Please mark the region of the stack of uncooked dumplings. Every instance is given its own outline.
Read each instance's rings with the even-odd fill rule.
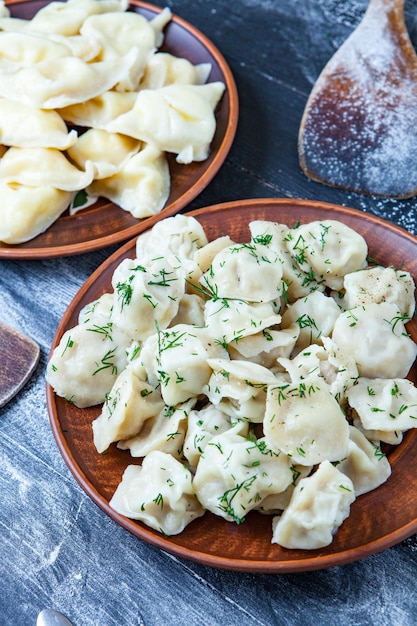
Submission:
[[[99,454],[114,444],[144,462],[128,466],[110,504],[120,514],[139,520],[169,536],[181,532],[191,521],[209,511],[231,522],[242,523],[251,510],[272,514],[272,541],[287,548],[316,549],[330,544],[356,497],[378,487],[390,477],[391,467],[380,443],[399,444],[405,431],[417,425],[417,389],[406,377],[416,357],[417,347],[404,328],[415,311],[413,278],[407,271],[367,264],[368,245],[363,237],[344,224],[330,219],[292,227],[270,221],[250,222],[251,240],[242,244],[224,236],[209,242],[200,223],[190,216],[180,215],[162,221],[137,239],[135,259],[124,259],[113,273],[112,290],[81,310],[78,325],[64,333],[48,364],[47,378],[57,394],[82,407],[103,403],[101,414],[93,422],[94,443]]]
[[[210,70],[210,64],[193,65],[188,61],[157,51],[163,40],[163,30],[172,15],[167,8],[150,21],[135,12],[129,12],[127,0],[69,0],[65,3],[53,1],[37,12],[31,21],[10,17],[8,9],[0,2],[0,195],[0,241],[13,244],[27,241],[44,231],[70,206],[74,211],[74,198],[81,189],[88,195],[84,207],[101,196],[110,200],[137,218],[144,218],[159,212],[165,205],[170,189],[170,175],[165,152],[175,153],[177,161],[185,164],[206,159],[216,126],[214,110],[226,86],[221,82],[206,83]]]

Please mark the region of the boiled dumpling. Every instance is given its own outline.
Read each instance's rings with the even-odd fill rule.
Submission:
[[[415,304],[414,293],[415,287],[413,279],[410,273],[404,270],[398,270],[392,267],[381,267],[377,266],[348,274],[344,278],[344,296],[340,300],[341,305],[346,309],[350,309],[363,305],[365,306],[371,302],[378,303],[385,302],[389,302],[397,305],[402,315],[406,315],[411,319],[415,311]]]
[[[88,17],[79,29],[82,35],[97,40],[102,48],[96,60],[101,61],[122,57],[130,51],[135,50],[135,60],[130,68],[129,75],[117,84],[116,89],[123,91],[135,91],[149,58],[156,48],[156,34],[150,22],[143,16],[134,12],[121,12],[117,13],[105,13]]]
[[[105,178],[117,173],[128,160],[131,157],[139,151],[142,143],[129,137],[114,133],[107,133],[106,131],[97,129],[90,129],[81,135],[75,145],[68,149],[67,153],[73,163],[81,170],[85,169],[88,162],[92,162],[95,167],[95,179]]]
[[[50,186],[65,191],[74,191],[82,189],[92,182],[95,172],[95,168],[92,162],[87,163],[84,171],[80,170],[70,163],[63,152],[53,148],[17,148],[13,147],[8,150],[0,161],[0,179],[7,183],[15,183],[32,187]]]
[[[177,161],[181,163],[189,163],[193,161],[200,161],[207,158],[210,144],[213,138],[216,126],[214,110],[223,94],[225,86],[222,82],[216,82],[203,85],[170,85],[159,89],[139,91],[133,109],[117,118],[106,127],[109,132],[120,132],[149,143],[155,144],[161,150],[177,154]]]
[[[170,178],[169,169],[165,154],[152,145],[148,145],[129,157],[121,165],[117,172],[110,176],[94,180],[87,188],[87,192],[93,196],[101,196],[110,200],[123,209],[130,212],[135,218],[143,218],[151,216],[162,210],[169,196],[170,188]]]
[[[7,146],[53,148],[65,151],[77,141],[77,134],[75,130],[68,131],[67,126],[58,113],[34,108],[5,98],[0,98],[0,142]]]
[[[334,462],[342,460],[347,455],[349,440],[348,423],[336,399],[321,382],[319,378],[313,376],[295,385],[268,386],[264,424],[265,439],[269,447],[275,451],[281,451],[291,456],[295,463],[306,465],[315,465],[327,459]]]
[[[0,241],[10,244],[18,244],[30,240],[46,230],[67,208],[73,196],[72,192],[62,191],[49,186],[30,187],[18,184],[7,183],[0,180],[0,195],[2,199],[0,206]]]
[[[99,453],[103,452],[114,442],[132,437],[138,433],[146,420],[158,414],[164,406],[159,390],[155,390],[137,373],[135,360],[119,374],[106,398],[100,415],[92,422],[94,445]]]
[[[139,85],[139,89],[157,89],[170,84],[204,84],[208,77],[211,69],[211,65],[207,63],[194,65],[186,59],[177,57],[171,54],[163,52],[159,52],[151,56],[145,68],[144,73]]]
[[[396,304],[385,302],[379,304],[371,302],[365,306],[358,306],[341,314],[336,321],[333,330],[332,339],[345,354],[352,357],[355,361],[360,375],[372,378],[402,378],[406,376],[417,355],[417,346],[405,331],[404,319]]]
[[[303,224],[289,231],[286,240],[288,249],[301,269],[308,273],[313,272],[316,281],[322,281],[327,286],[333,289],[340,289],[343,284],[343,278],[345,274],[364,268],[366,264],[368,249],[365,239],[357,232],[341,222],[334,220],[323,220]]]
[[[124,516],[142,521],[148,526],[166,535],[175,535],[183,531],[190,522],[203,515],[205,511],[199,503],[194,493],[191,474],[185,465],[170,455],[159,451],[153,451],[145,457],[141,466],[130,465],[126,468],[121,481],[109,503],[114,510]]]
[[[208,443],[198,463],[194,479],[194,486],[196,494],[201,504],[211,512],[227,520],[242,524],[246,515],[257,506],[270,494],[282,492],[291,484],[293,477],[291,469],[291,462],[288,456],[270,450],[265,440],[252,441],[236,433],[234,428],[214,436]]]
[[[53,109],[67,106],[90,99],[110,89],[127,77],[130,69],[135,60],[134,50],[123,57],[100,62],[87,63],[78,58],[71,56],[67,56],[48,58],[33,65],[0,71],[0,96],[9,98],[37,108]]]
[[[67,0],[67,2],[51,2],[37,11],[35,15],[28,23],[28,28],[35,31],[51,33],[57,33],[68,36],[77,34],[82,24],[89,15],[105,12],[112,12],[125,11],[128,6],[128,0]]]
[[[119,441],[118,448],[129,451],[132,457],[144,457],[152,451],[157,450],[167,453],[180,460],[182,457],[182,451],[187,425],[188,416],[195,403],[195,399],[191,399],[185,403],[177,405],[175,408],[164,405],[159,413],[150,417],[144,421],[138,433],[130,438]]]
[[[376,442],[370,442],[361,431],[353,426],[349,426],[349,450],[347,456],[337,467],[340,471],[351,479],[353,484],[356,497],[375,489],[386,481],[391,474],[391,468],[388,459]]]
[[[349,515],[351,505],[355,499],[354,488],[351,480],[325,459],[315,473],[299,481],[294,490],[288,506],[281,516],[273,519],[273,535],[272,542],[290,549],[316,549],[324,547],[331,543],[335,532]]]
[[[132,92],[120,92],[110,90],[96,96],[83,102],[60,108],[60,114],[64,120],[73,124],[93,128],[104,128],[112,121],[132,108],[136,100],[136,93]]]

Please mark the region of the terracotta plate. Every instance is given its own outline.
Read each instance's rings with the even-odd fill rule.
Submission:
[[[101,199],[95,204],[71,217],[67,211],[44,233],[29,241],[18,245],[10,245],[0,242],[0,258],[43,258],[77,254],[97,249],[127,240],[141,231],[143,221],[151,225],[160,219],[177,213],[193,200],[212,180],[223,163],[231,147],[236,131],[238,116],[238,100],[236,86],[231,72],[222,55],[212,43],[199,31],[180,17],[174,15],[165,30],[164,45],[159,49],[181,57],[186,58],[195,64],[206,62],[211,63],[212,67],[208,82],[220,80],[226,84],[226,90],[216,110],[217,125],[209,157],[205,161],[182,165],[176,163],[174,155],[168,155],[171,177],[171,192],[164,209],[160,213],[145,220],[138,220],[112,203]],[[21,2],[10,0],[7,4],[13,17],[30,18],[48,2],[31,0]],[[132,0],[130,8],[150,20],[163,9],[137,0]]]
[[[252,512],[243,524],[235,525],[209,513],[191,523],[182,534],[174,537],[165,537],[140,523],[125,518],[111,510],[108,503],[127,465],[133,462],[128,451],[120,451],[113,445],[107,454],[99,455],[93,446],[91,422],[100,412],[100,408],[78,409],[55,395],[48,386],[47,395],[51,425],[59,448],[73,475],[92,500],[119,524],[141,539],[177,556],[220,568],[252,572],[283,573],[320,569],[357,560],[394,545],[417,531],[417,430],[409,431],[401,445],[389,452],[393,474],[383,486],[358,498],[351,507],[351,515],[343,524],[329,547],[316,551],[287,550],[271,544],[271,517]],[[292,226],[297,222],[305,223],[318,219],[337,219],[351,226],[367,239],[370,256],[381,263],[407,269],[417,281],[417,238],[398,227],[374,216],[351,209],[320,202],[284,199],[262,199],[227,203],[191,212],[205,227],[209,240],[228,233],[236,241],[249,241],[248,223],[255,219],[273,220]],[[63,332],[76,324],[79,311],[85,305],[111,289],[111,275],[123,258],[135,256],[135,240],[126,244],[95,271],[76,296],[63,318],[54,340],[52,349],[56,346]],[[413,338],[417,342],[417,322],[415,318],[408,326]],[[410,378],[417,383],[417,365],[410,372]]]

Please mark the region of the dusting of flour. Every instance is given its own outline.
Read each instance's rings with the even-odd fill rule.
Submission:
[[[417,58],[407,37],[399,38],[389,27],[387,16],[381,9],[381,3],[388,7],[393,3],[385,2],[372,2],[362,23],[352,34],[329,62],[317,82],[308,101],[300,135],[300,154],[305,160],[305,168],[312,178],[343,188],[384,196],[403,197],[413,195],[417,189],[417,87]],[[409,52],[414,64],[407,63]]]

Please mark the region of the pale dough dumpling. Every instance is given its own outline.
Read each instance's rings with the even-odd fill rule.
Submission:
[[[77,34],[82,24],[88,16],[96,13],[125,11],[128,6],[128,0],[69,0],[66,2],[51,2],[37,11],[34,17],[28,21],[28,28],[35,31],[50,33],[57,33],[68,36]]]
[[[90,99],[112,88],[118,83],[125,79],[135,59],[134,50],[121,58],[111,59],[107,61],[87,63],[80,59],[71,55],[54,58],[48,58],[33,65],[21,67],[12,71],[0,71],[0,96],[16,100],[30,106],[47,109],[53,109],[64,107]]]
[[[139,376],[135,370],[135,362],[131,362],[117,377],[111,390],[106,396],[100,415],[92,422],[94,445],[99,453],[105,452],[111,443],[134,436],[140,431],[145,421],[159,413],[164,405],[159,391],[155,389]]]
[[[342,460],[347,454],[349,442],[348,424],[338,403],[328,390],[319,386],[321,383],[319,377],[312,377],[296,385],[272,386],[268,387],[264,425],[264,432],[266,441],[269,447],[275,451],[281,451],[290,456],[295,463],[306,465],[315,465],[325,460],[336,461]]]
[[[351,480],[325,459],[315,473],[299,481],[294,490],[289,504],[281,516],[273,519],[273,535],[272,542],[290,549],[317,549],[327,546],[332,542],[334,534],[349,514],[351,505],[355,499],[354,488]]]
[[[378,430],[398,433],[413,428],[417,428],[417,389],[410,380],[397,378],[391,379],[373,379],[361,377],[353,387],[349,390],[347,395],[349,404],[357,413],[364,428],[371,430]]]
[[[103,128],[117,117],[130,110],[134,105],[136,98],[136,93],[132,92],[121,92],[110,90],[96,96],[86,101],[60,108],[60,114],[63,119],[75,125],[93,128]]]
[[[81,170],[85,170],[88,162],[92,162],[95,167],[94,179],[106,178],[118,172],[128,159],[137,153],[141,147],[141,143],[138,141],[120,134],[111,133],[98,129],[90,129],[81,135],[73,146],[68,148],[67,153],[73,163]]]
[[[165,154],[150,144],[128,158],[120,166],[117,172],[107,177],[96,178],[87,188],[87,193],[94,197],[102,196],[110,200],[123,209],[130,212],[135,218],[143,218],[151,216],[162,210],[169,196],[170,188],[170,178],[169,169]]]
[[[282,326],[284,329],[290,327],[295,323],[299,326],[300,330],[297,342],[297,348],[302,349],[314,343],[321,343],[321,337],[330,337],[335,323],[340,314],[340,310],[333,298],[327,296],[321,292],[316,291],[301,299],[289,305],[285,311],[282,318]]]
[[[273,493],[278,493],[284,491],[292,481],[291,461],[285,454],[277,453],[269,449],[265,440],[251,441],[238,434],[232,429],[221,434],[214,436],[208,443],[199,461],[194,479],[194,488],[197,496],[203,507],[228,521],[233,521],[239,524],[244,521],[245,515],[261,503],[264,498]]]
[[[238,341],[242,338],[254,335],[280,323],[281,317],[274,309],[272,303],[257,303],[251,304],[243,300],[223,299],[218,299],[212,298],[206,302],[204,314],[206,325],[213,337],[218,341],[229,343],[233,341]]]
[[[277,380],[273,373],[268,369],[258,364],[242,360],[232,360],[221,358],[210,358],[207,362],[213,372],[204,391],[211,403],[233,417],[250,421],[254,423],[262,423],[265,413],[266,394],[268,385],[276,384]]]
[[[182,273],[172,268],[162,256],[143,264],[137,260],[131,259],[125,259],[116,269],[112,278],[112,284],[115,294],[115,300],[111,319],[133,340],[142,340],[155,333],[157,328],[166,328],[177,313],[180,299],[184,292],[184,277]]]
[[[72,192],[62,191],[49,186],[30,187],[17,184],[9,184],[0,180],[0,193],[2,200],[0,207],[0,241],[11,244],[18,244],[30,240],[46,230],[66,209],[70,203],[73,196]]]
[[[129,451],[132,457],[144,457],[152,451],[157,450],[170,454],[179,460],[182,458],[182,453],[188,418],[191,410],[197,401],[193,398],[185,403],[177,405],[175,408],[164,405],[161,411],[156,415],[152,416],[144,421],[138,433],[130,438],[122,440],[118,442],[118,448]]]
[[[382,451],[378,443],[370,442],[361,431],[353,426],[349,426],[349,435],[350,439],[348,455],[337,467],[339,471],[348,476],[352,481],[356,497],[377,488],[387,480],[391,474],[391,468],[388,460],[386,456]]]
[[[318,282],[311,271],[306,272],[301,270],[299,266],[291,255],[287,247],[286,240],[291,238],[291,229],[287,226],[283,224],[264,220],[254,220],[249,225],[252,241],[257,244],[262,244],[269,247],[277,252],[281,260],[282,266],[282,289],[283,295],[288,302],[293,302],[300,298],[304,297],[316,290],[324,291],[324,286],[321,281]]]
[[[33,32],[6,32],[2,31],[0,35],[0,71],[4,71],[8,68],[17,70],[20,67],[24,67],[31,66],[42,61],[71,56],[71,52],[68,46],[63,42],[53,41],[41,33],[37,34]]]
[[[202,276],[200,280],[202,287],[214,293],[217,298],[241,299],[251,302],[267,302],[277,300],[281,297],[282,292],[281,288],[282,266],[277,254],[265,246],[254,244],[236,244],[230,247],[222,249],[214,258],[208,270]]]
[[[359,375],[355,361],[349,356],[343,353],[333,341],[329,338],[323,338],[323,347],[315,344],[307,347],[292,358],[279,358],[278,361],[285,369],[289,373],[292,383],[300,383],[314,375],[319,376],[326,385],[328,390],[342,406],[345,402],[346,394],[348,389],[354,385]]]
[[[312,271],[317,281],[323,281],[325,285],[333,289],[340,289],[343,284],[343,278],[345,274],[365,268],[368,251],[367,243],[361,235],[346,225],[336,220],[323,220],[303,224],[290,231],[287,236],[287,243],[288,249],[301,269],[308,273]]]
[[[213,437],[233,428],[230,416],[210,403],[203,408],[199,410],[192,410],[188,417],[187,429],[183,449],[183,453],[192,468],[196,468],[200,458],[209,442]],[[234,430],[239,435],[247,436],[249,424],[241,421],[240,428]]]
[[[67,126],[58,113],[34,108],[5,98],[0,98],[0,142],[6,146],[27,147],[56,148],[60,150],[66,150],[77,141],[77,134],[75,130],[68,131]]]
[[[232,359],[247,359],[265,367],[271,368],[277,365],[277,359],[282,358],[289,357],[294,349],[299,333],[299,328],[296,323],[288,328],[281,330],[265,329],[254,335],[243,337],[235,341],[229,343],[228,349]]]
[[[209,147],[213,138],[216,126],[214,110],[223,94],[225,86],[222,82],[216,82],[203,85],[171,85],[153,90],[143,90],[138,92],[135,104],[132,110],[122,115],[107,125],[106,129],[111,132],[120,132],[146,142],[155,144],[160,150],[177,154],[177,162],[182,163],[189,163],[206,159],[209,152]]]
[[[341,305],[346,309],[350,309],[362,305],[366,305],[372,302],[378,303],[385,302],[389,302],[397,305],[401,314],[406,314],[410,319],[415,311],[415,303],[414,292],[415,288],[414,281],[410,273],[404,270],[398,270],[392,267],[381,267],[377,266],[345,275],[344,280],[344,296],[340,301]]]
[[[160,384],[163,399],[168,406],[174,406],[191,398],[200,396],[204,387],[208,382],[212,372],[207,360],[213,357],[227,357],[227,353],[223,346],[216,343],[205,328],[191,327],[187,325],[179,324],[164,330],[160,330],[157,335],[149,338],[143,345],[140,357],[147,370],[150,382]]]
[[[98,323],[80,324],[64,333],[58,345],[54,350],[48,365],[46,377],[48,382],[58,395],[65,398],[81,408],[105,402],[106,395],[110,392],[117,377],[125,368],[127,364],[126,350],[130,343],[130,339],[115,326],[102,323],[106,320],[99,319]]]
[[[208,78],[211,68],[211,64],[207,63],[194,65],[186,59],[177,57],[171,54],[164,52],[158,52],[151,56],[146,66],[139,85],[139,89],[157,89],[170,84],[204,84]]]
[[[122,57],[131,50],[135,51],[135,60],[130,69],[128,76],[115,87],[121,91],[132,91],[136,90],[147,63],[156,46],[156,34],[149,21],[143,16],[137,13],[130,12],[106,13],[90,16],[85,20],[80,29],[81,35],[92,38],[100,43],[101,50],[96,60],[101,61]]]
[[[171,256],[177,256],[182,259],[192,260],[196,251],[207,244],[207,238],[203,228],[200,223],[193,217],[181,214],[160,221],[142,235],[138,237],[136,245],[136,256],[140,259],[144,257],[154,258],[155,252],[166,257]]]
[[[23,148],[11,147],[0,160],[0,179],[8,183],[15,183],[32,187],[50,186],[63,191],[76,191],[84,188],[92,181],[95,171],[93,163],[87,162],[85,170],[79,170],[70,162],[63,152],[54,148]]]
[[[360,376],[375,378],[405,378],[417,355],[417,346],[408,335],[405,328],[402,316],[397,305],[386,302],[381,304],[370,303],[365,306],[358,306],[341,314],[335,323],[332,335],[332,339],[343,352],[355,360]]]
[[[153,451],[144,458],[142,466],[131,465],[126,468],[121,481],[109,503],[114,510],[126,517],[142,521],[148,526],[166,535],[175,535],[183,531],[186,526],[195,519],[203,515],[204,511],[194,494],[191,473],[183,464],[170,455],[159,451]]]

